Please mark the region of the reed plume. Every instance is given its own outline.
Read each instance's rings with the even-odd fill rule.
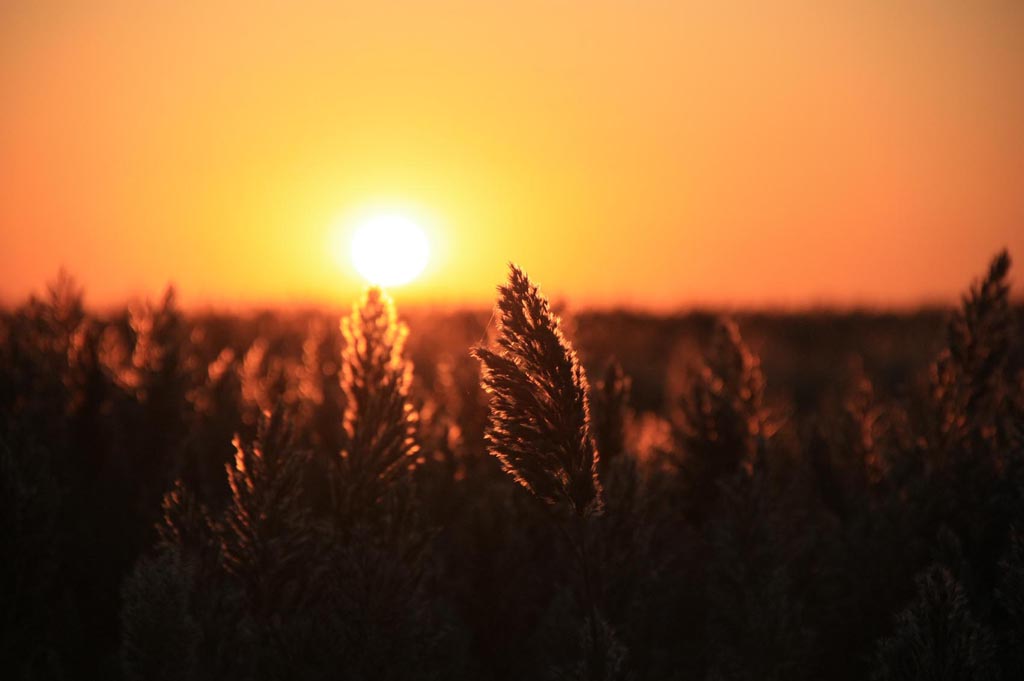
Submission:
[[[310,568],[316,542],[309,510],[304,500],[301,480],[306,454],[294,448],[292,434],[282,409],[278,409],[260,421],[258,438],[249,441],[237,436],[234,441],[236,452],[234,464],[226,465],[231,501],[219,530],[221,548],[220,559],[225,572],[236,578],[243,587],[255,614],[267,614],[284,599],[286,604],[293,604],[313,580],[298,580],[297,576]]]
[[[134,390],[140,403],[161,399],[168,404],[160,406],[172,411],[184,392],[186,359],[184,355],[185,341],[185,320],[178,306],[175,290],[169,286],[159,304],[148,304],[132,308],[129,320],[134,339],[130,362],[121,375],[124,385]]]
[[[213,528],[213,523],[208,511],[185,484],[180,479],[174,482],[173,488],[165,494],[162,500],[163,517],[156,527],[159,539],[158,544],[161,548],[181,550],[183,552],[195,553],[204,550],[210,540]]]
[[[939,357],[932,370],[932,387],[939,411],[939,438],[942,445],[976,445],[992,450],[1001,450],[1014,443],[1021,444],[1020,406],[1012,401],[1014,387],[1007,377],[1007,365],[1014,339],[1014,320],[1009,301],[1010,287],[1006,280],[1012,262],[1005,249],[994,257],[984,279],[973,284],[963,297],[961,306],[950,320],[947,331],[948,347]]]
[[[505,471],[539,498],[550,504],[565,504],[580,517],[599,514],[602,508],[602,491],[597,475],[599,455],[591,429],[587,379],[574,351],[560,330],[559,319],[551,312],[549,303],[521,269],[510,264],[509,282],[499,288],[497,351],[477,347],[472,352],[482,365],[482,384],[489,396],[490,414],[486,438],[490,452],[500,460]]]
[[[350,316],[341,321],[345,345],[342,355],[341,384],[345,395],[344,428],[345,445],[341,452],[340,465],[341,485],[339,502],[346,503],[349,510],[377,501],[387,488],[416,467],[419,448],[416,439],[416,428],[419,416],[408,395],[412,377],[412,365],[403,352],[408,331],[406,326],[398,321],[392,300],[380,288],[372,287],[354,307]]]
[[[692,517],[701,518],[709,511],[718,495],[719,483],[730,480],[737,472],[751,474],[769,432],[764,401],[764,379],[758,358],[745,344],[735,322],[722,318],[716,325],[711,349],[699,370],[692,376],[687,390],[678,402],[673,419],[674,436],[682,453],[679,467],[686,490],[685,498]]]
[[[967,599],[962,588],[947,569],[934,565],[918,578],[918,599],[898,616],[894,634],[879,644],[876,668],[872,677],[876,681],[897,681],[919,679],[961,679],[965,681],[990,680],[999,676],[995,661],[995,643],[989,629],[977,621],[969,610]]]

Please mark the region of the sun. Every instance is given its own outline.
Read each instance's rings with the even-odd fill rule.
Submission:
[[[403,216],[394,214],[382,214],[370,218],[360,224],[354,233],[351,244],[351,260],[356,270],[371,284],[389,287],[406,284],[417,278],[423,271],[429,261],[430,249],[426,235],[422,228],[413,221]]]

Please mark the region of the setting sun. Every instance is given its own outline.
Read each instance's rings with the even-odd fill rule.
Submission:
[[[362,223],[357,229],[351,243],[351,260],[357,271],[370,283],[382,286],[399,286],[410,282],[421,274],[429,259],[429,243],[421,227],[411,220],[399,215],[388,214],[376,216]]]

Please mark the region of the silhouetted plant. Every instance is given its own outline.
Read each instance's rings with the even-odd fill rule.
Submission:
[[[80,288],[64,275],[41,297],[0,313],[0,566],[0,677],[33,678],[126,678],[261,679],[747,679],[863,679],[877,666],[878,678],[1017,678],[1023,675],[1021,542],[1008,529],[1024,523],[1024,382],[1020,308],[1008,297],[1008,258],[1000,255],[949,321],[944,352],[929,381],[927,347],[942,345],[943,312],[743,315],[743,330],[764,340],[759,360],[731,325],[703,312],[667,317],[628,312],[579,314],[570,346],[565,325],[523,273],[514,267],[498,301],[496,343],[464,353],[486,328],[486,313],[412,313],[416,335],[409,339],[384,293],[371,289],[337,332],[323,313],[184,314],[172,298],[104,316],[85,310]],[[714,329],[710,351],[681,394],[663,391],[670,350]],[[590,391],[575,350],[595,366],[613,355],[629,367],[632,381],[612,362]],[[934,560],[947,567],[923,573],[919,595],[893,629],[893,614],[914,598],[914,577]],[[852,353],[862,357],[863,374],[836,375]]]
[[[970,612],[962,589],[944,567],[932,566],[918,580],[918,596],[916,601],[898,616],[894,635],[882,641],[878,651],[876,668],[872,678],[878,681],[896,681],[926,679],[937,679],[990,681],[999,677],[994,661],[995,647],[992,635],[986,627],[978,622]]]
[[[216,528],[209,512],[179,479],[172,489],[164,495],[162,505],[163,517],[157,528],[159,539],[158,546],[179,551],[186,555],[200,555],[213,543]]]
[[[832,414],[828,420],[815,423],[812,435],[807,437],[806,457],[819,495],[825,506],[843,522],[848,522],[857,508],[867,506],[872,500],[867,497],[882,484],[888,472],[885,451],[880,439],[884,433],[882,408],[877,402],[871,382],[859,373],[855,378],[852,390],[845,396],[838,414]],[[890,413],[896,406],[889,405]]]
[[[750,473],[763,442],[770,434],[764,402],[764,380],[758,359],[743,342],[736,324],[730,320],[719,320],[716,324],[711,348],[699,369],[690,376],[688,388],[676,403],[677,408],[673,415],[674,432],[681,452],[677,462],[684,487],[684,503],[690,516],[698,521],[705,517],[717,498],[719,485],[743,470]]]
[[[942,445],[994,449],[1020,442],[1021,414],[1015,412],[1017,406],[1008,392],[1013,389],[1013,378],[1007,374],[1007,362],[1015,329],[1009,302],[1009,285],[1006,280],[1011,262],[1006,250],[994,258],[984,279],[974,284],[963,298],[961,307],[953,316],[948,325],[948,347],[940,356],[933,370],[933,390],[939,411],[939,429]]]
[[[588,381],[574,350],[561,332],[558,319],[538,289],[519,268],[511,264],[508,284],[499,287],[497,352],[479,346],[472,351],[482,366],[482,383],[489,396],[490,415],[486,438],[489,451],[500,460],[505,471],[536,497],[576,518],[572,532],[565,536],[577,559],[588,640],[595,643],[614,637],[600,629],[603,621],[601,602],[603,586],[586,519],[600,515],[603,509],[603,492],[598,477],[599,454],[591,431]],[[605,646],[599,655],[592,647],[584,646],[581,671],[596,679],[606,678],[613,663],[612,646]]]
[[[279,354],[273,353],[267,338],[258,337],[246,351],[238,368],[242,399],[247,408],[243,411],[243,420],[251,427],[256,424],[264,413],[272,411],[279,403],[287,403],[292,382],[286,362]]]
[[[391,299],[378,288],[370,288],[342,324],[345,347],[342,354],[341,384],[345,394],[345,410],[344,414],[345,444],[341,452],[335,503],[342,513],[352,513],[376,502],[392,484],[415,467],[419,448],[415,438],[418,414],[408,398],[413,367],[403,354],[407,328],[398,322]]]
[[[301,475],[307,454],[294,448],[291,431],[281,408],[262,421],[257,439],[251,443],[235,438],[236,455],[234,464],[226,467],[232,498],[219,529],[221,561],[226,572],[243,584],[251,614],[260,619],[289,608],[300,608],[314,596],[316,542],[311,514],[302,498]]]
[[[490,421],[486,436],[489,451],[500,460],[505,470],[537,497],[550,504],[564,505],[581,517],[599,513],[602,505],[601,490],[597,475],[599,455],[591,430],[587,379],[575,353],[563,335],[547,301],[519,268],[511,265],[508,284],[499,287],[497,352],[479,346],[472,351],[483,367],[482,381],[490,400]]]
[[[997,577],[995,568],[1011,525],[1024,519],[1024,459],[1020,430],[1024,415],[1020,408],[1021,383],[1013,378],[1009,361],[1019,344],[1017,324],[1009,304],[1009,286],[1006,280],[1011,259],[1004,250],[994,258],[984,279],[973,284],[947,326],[948,347],[932,368],[932,399],[935,423],[926,428],[915,453],[920,458],[924,475],[907,483],[907,493],[913,495],[912,506],[921,510],[923,532],[934,533],[943,526],[961,542],[973,579],[986,597],[994,587]]]
[[[219,510],[227,502],[230,492],[224,476],[225,465],[233,460],[235,451],[231,443],[234,435],[243,430],[243,411],[238,361],[232,348],[223,348],[213,360],[206,363],[206,372],[201,372],[188,394],[188,400],[193,411],[191,431],[186,441],[178,476],[202,502]]]

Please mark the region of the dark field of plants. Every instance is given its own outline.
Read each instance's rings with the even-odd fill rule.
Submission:
[[[1024,678],[1024,316],[1009,292],[1009,258],[1000,254],[966,291],[960,308],[912,313],[690,314],[662,317],[630,313],[555,311],[521,271],[512,267],[494,312],[450,313],[395,309],[387,295],[371,288],[349,313],[192,314],[181,311],[173,297],[108,315],[87,311],[75,283],[63,275],[41,296],[0,314],[0,679],[209,680],[315,679],[844,680]]]

